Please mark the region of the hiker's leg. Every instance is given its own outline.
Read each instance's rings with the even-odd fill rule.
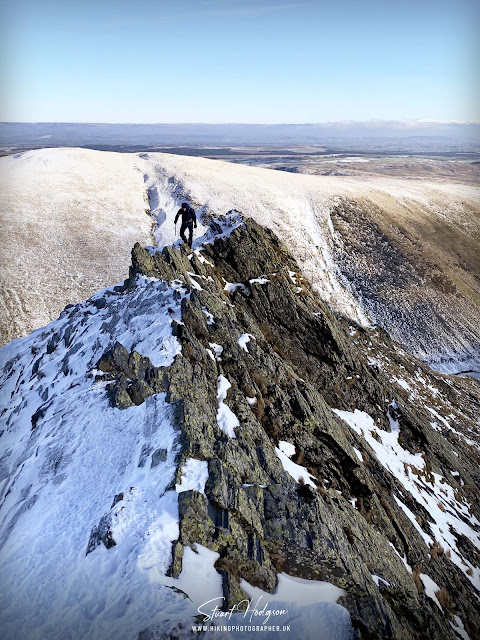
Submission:
[[[182,223],[180,230],[180,236],[184,243],[187,243],[187,240],[185,236],[185,230],[187,229],[187,225],[183,224]]]
[[[192,247],[193,229],[193,225],[189,225],[188,227],[189,237],[188,243],[190,247]]]

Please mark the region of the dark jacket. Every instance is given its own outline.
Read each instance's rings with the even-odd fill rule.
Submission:
[[[192,226],[197,224],[197,220],[195,211],[190,205],[186,209],[180,208],[177,213],[175,219],[175,225],[177,222],[179,217],[182,216],[182,226]]]

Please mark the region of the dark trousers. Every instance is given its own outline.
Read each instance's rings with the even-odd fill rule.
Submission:
[[[193,222],[191,223],[182,223],[180,230],[180,236],[183,241],[191,247],[192,246],[193,228]],[[189,236],[188,241],[185,236],[185,231],[188,230]]]

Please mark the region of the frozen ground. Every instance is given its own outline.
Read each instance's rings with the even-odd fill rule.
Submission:
[[[77,149],[46,149],[0,159],[0,171],[8,184],[2,205],[6,220],[1,262],[5,290],[0,325],[4,341],[23,334],[55,317],[67,301],[83,299],[101,287],[125,277],[132,243],[164,245],[175,239],[174,215],[184,198],[194,204],[198,215],[219,215],[233,208],[273,229],[289,247],[318,292],[338,311],[362,324],[379,323],[412,352],[442,370],[454,371],[478,368],[480,338],[478,302],[480,298],[478,244],[480,236],[479,188],[456,183],[366,176],[357,177],[300,175],[200,158],[157,153],[119,154]]]

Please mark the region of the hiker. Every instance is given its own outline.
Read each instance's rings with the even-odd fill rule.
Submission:
[[[175,218],[175,226],[180,216],[182,217],[182,222],[180,230],[180,236],[184,243],[188,244],[190,248],[192,247],[193,227],[197,228],[197,220],[195,211],[187,202],[183,202],[181,207],[178,211]],[[185,232],[188,228],[189,236],[188,242],[185,236]]]

